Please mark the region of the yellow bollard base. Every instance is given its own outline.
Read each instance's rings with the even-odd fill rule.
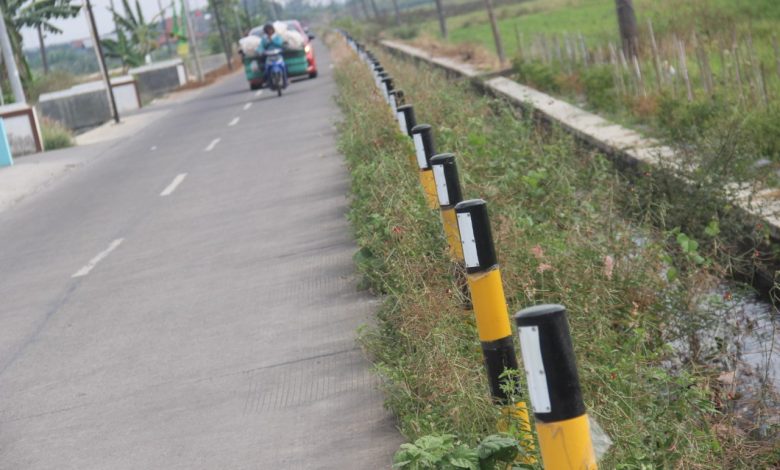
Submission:
[[[533,464],[537,462],[535,456],[536,450],[531,429],[531,425],[527,406],[525,402],[519,402],[515,404],[503,407],[501,411],[502,417],[497,424],[498,432],[513,434],[522,441],[520,443],[526,454],[518,457],[517,462],[528,464]]]
[[[459,229],[457,223],[457,217],[454,208],[441,209],[441,214],[443,227],[448,244],[450,255],[456,262],[463,263],[463,249],[460,238]]]
[[[585,414],[576,418],[552,423],[544,423],[536,420],[536,427],[544,468],[558,470],[593,470],[598,469],[591,439],[588,416]]]
[[[419,176],[426,199],[427,204],[431,210],[439,208],[437,191],[432,169],[420,171]]]
[[[490,342],[511,336],[511,330],[506,302],[503,289],[500,271],[497,267],[485,273],[473,274],[467,274],[467,279],[471,293],[471,298],[476,318],[477,328],[480,341],[485,342]]]

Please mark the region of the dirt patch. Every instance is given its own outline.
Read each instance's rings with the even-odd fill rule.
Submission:
[[[441,56],[446,57],[470,64],[481,70],[488,71],[500,70],[500,63],[495,56],[481,45],[470,43],[452,44],[444,43],[428,35],[422,35],[409,43],[426,51],[435,56]]]

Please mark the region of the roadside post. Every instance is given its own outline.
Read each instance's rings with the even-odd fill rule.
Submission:
[[[442,221],[443,228],[448,245],[450,255],[457,264],[463,265],[463,250],[460,238],[455,210],[455,206],[463,200],[455,156],[451,153],[443,153],[434,156],[430,159]]]
[[[544,468],[567,470],[581,469],[596,470],[597,465],[592,443],[589,421],[583,400],[566,313],[565,306],[552,304],[535,306],[521,310],[514,317],[517,326],[522,355]]]
[[[404,94],[403,90],[399,89],[393,89],[389,94],[390,106],[394,117],[397,119],[397,110],[399,106],[403,105],[405,101],[404,98]]]
[[[437,194],[436,185],[430,164],[430,160],[435,153],[434,145],[431,126],[427,124],[420,124],[413,127],[411,132],[416,154],[416,160],[419,171],[419,177],[426,199],[427,204],[429,208],[434,209],[439,207]]]
[[[466,271],[466,278],[470,292],[491,393],[494,401],[503,407],[502,411],[507,418],[512,417],[520,422],[519,428],[530,433],[530,422],[526,403],[521,401],[514,403],[504,390],[510,384],[501,376],[508,370],[518,370],[518,364],[513,342],[509,316],[489,221],[486,201],[479,199],[472,199],[457,203],[455,209]],[[499,423],[500,427],[507,428],[507,423]],[[533,458],[527,458],[526,463],[533,463]],[[526,445],[529,451],[533,450],[533,445]]]
[[[411,131],[416,125],[416,120],[413,105],[409,104],[405,104],[397,107],[396,115],[399,125],[400,131],[411,138]],[[414,155],[409,158],[414,159]]]
[[[0,118],[0,167],[9,166],[13,166],[13,160],[12,155],[4,122],[4,119]]]
[[[382,86],[381,87],[385,101],[390,105],[389,94],[394,88],[394,82],[392,77],[388,75],[388,76],[384,77],[381,82]]]

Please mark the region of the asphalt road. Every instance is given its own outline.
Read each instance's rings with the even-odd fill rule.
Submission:
[[[351,257],[355,249],[346,220],[348,177],[335,145],[335,89],[326,51],[318,43],[320,78],[293,83],[282,98],[250,92],[240,72],[213,86],[191,101],[173,104],[166,117],[106,150],[106,156],[0,214],[0,469],[387,469],[400,438],[355,339],[356,327],[371,320],[375,303],[357,290]]]

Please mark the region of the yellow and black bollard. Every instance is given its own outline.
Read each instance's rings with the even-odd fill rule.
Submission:
[[[398,121],[401,132],[407,136],[411,137],[411,131],[416,124],[416,119],[413,106],[410,104],[403,104],[405,105],[398,106],[396,112],[396,118]]]
[[[450,153],[437,154],[429,160],[434,178],[442,220],[443,227],[452,259],[459,264],[463,264],[463,252],[456,219],[455,206],[463,200],[455,156]]]
[[[448,244],[448,251],[454,263],[453,270],[454,281],[459,291],[462,295],[462,307],[468,309],[472,308],[465,272],[463,253],[455,210],[455,206],[463,200],[455,156],[449,152],[433,156],[430,161],[435,182],[444,233]]]
[[[592,443],[589,422],[582,396],[571,338],[564,307],[560,305],[540,305],[521,310],[515,316],[532,407],[534,412],[536,428],[544,467],[548,469],[572,470],[577,469],[596,470],[597,465]]]
[[[404,94],[403,90],[399,89],[393,89],[389,94],[389,100],[391,109],[394,117],[397,117],[397,108],[405,103]]]
[[[394,79],[389,75],[385,75],[381,80],[381,85],[380,87],[384,97],[385,101],[389,104],[389,92],[394,89]]]
[[[479,199],[473,199],[457,203],[455,209],[467,280],[470,292],[491,393],[495,402],[503,406],[504,415],[518,421],[521,430],[530,433],[530,423],[527,408],[524,402],[513,403],[504,389],[511,382],[511,378],[501,378],[507,370],[518,370],[518,365],[513,342],[509,316],[503,289],[501,275],[496,256],[488,215],[486,201]],[[534,458],[529,456],[523,459],[525,463],[534,463]],[[525,445],[526,451],[533,452],[533,445]],[[501,428],[509,427],[505,421],[498,424]]]
[[[419,177],[425,196],[428,207],[435,210],[438,206],[438,198],[436,189],[436,185],[430,164],[430,160],[435,153],[434,145],[431,126],[427,124],[420,124],[412,127],[412,137],[415,149],[417,165],[419,169]]]

